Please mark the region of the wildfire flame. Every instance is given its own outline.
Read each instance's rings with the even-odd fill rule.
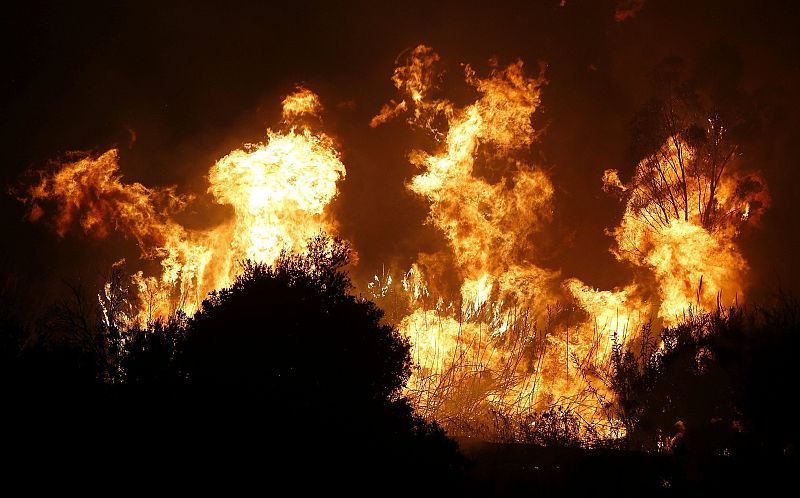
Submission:
[[[656,153],[640,162],[629,184],[623,185],[616,170],[607,170],[603,175],[604,190],[621,192],[627,200],[625,213],[619,226],[610,232],[616,239],[616,247],[611,250],[618,260],[629,263],[639,270],[640,281],[619,292],[615,299],[625,301],[630,295],[650,293],[655,313],[666,325],[674,325],[689,306],[709,310],[743,298],[748,265],[734,242],[743,224],[756,222],[759,215],[770,203],[764,180],[756,174],[742,175],[732,170],[732,157],[710,167],[690,146],[671,137]],[[569,283],[580,302],[596,313],[603,313],[588,302],[594,298],[575,280]],[[641,302],[633,301],[638,309],[645,309]]]
[[[477,95],[475,102],[460,109],[448,100],[432,100],[433,84],[440,79],[435,73],[439,57],[428,47],[420,46],[409,53],[408,60],[395,70],[393,81],[404,96],[399,104],[389,103],[373,121],[373,126],[408,111],[408,122],[429,132],[442,143],[437,152],[412,151],[408,159],[423,171],[412,179],[407,188],[429,201],[429,222],[438,228],[448,241],[449,251],[421,257],[411,272],[418,282],[409,288],[409,313],[400,323],[401,330],[411,339],[416,369],[407,389],[423,413],[439,420],[480,424],[494,412],[517,414],[535,411],[560,399],[584,403],[577,396],[586,385],[574,367],[570,373],[571,355],[585,360],[598,354],[595,332],[560,336],[556,310],[547,308],[559,300],[558,272],[536,264],[536,237],[552,218],[554,187],[547,174],[528,160],[536,135],[531,119],[539,104],[545,77],[527,75],[521,60],[502,68],[494,61],[488,78],[480,78],[471,66],[465,65],[465,79]],[[428,281],[448,278],[440,273],[451,268],[459,280],[459,300],[450,303],[442,295],[430,298]]]
[[[653,317],[670,326],[691,306],[712,310],[726,299],[742,298],[747,265],[734,243],[739,227],[769,203],[764,184],[756,175],[740,177],[732,172],[733,151],[722,161],[705,157],[677,137],[639,165],[633,180],[624,185],[615,169],[604,172],[603,189],[626,198],[626,212],[620,225],[611,232],[616,238],[615,257],[637,268],[636,280],[620,290],[595,290],[574,278],[558,283],[558,272],[536,265],[536,236],[551,220],[553,187],[547,173],[525,161],[536,135],[530,120],[538,105],[545,78],[527,76],[521,60],[501,69],[494,60],[489,78],[480,79],[470,65],[465,65],[465,78],[478,95],[475,102],[460,109],[448,100],[432,98],[437,89],[439,56],[428,47],[419,45],[400,62],[391,79],[403,98],[389,102],[371,122],[372,127],[407,113],[410,125],[428,131],[442,145],[434,152],[412,151],[408,160],[423,171],[412,179],[407,188],[429,201],[429,221],[446,236],[450,252],[421,256],[410,272],[415,283],[404,286],[409,305],[399,327],[412,340],[416,369],[407,389],[422,412],[458,430],[468,423],[467,434],[493,416],[542,412],[554,405],[569,409],[594,430],[608,434],[621,428],[606,409],[613,400],[605,384],[613,344],[628,340]],[[444,280],[448,270],[456,274],[460,283],[459,301],[448,301],[443,294],[430,295],[431,281]],[[709,121],[709,134],[718,146],[724,131]],[[577,305],[573,310],[554,307],[554,303],[567,298]]]
[[[246,145],[220,159],[209,169],[209,191],[216,203],[233,207],[234,218],[209,230],[187,229],[174,220],[174,216],[194,199],[190,196],[177,194],[174,188],[158,189],[123,183],[119,171],[119,153],[115,148],[97,156],[89,155],[60,165],[56,171],[41,173],[40,182],[29,189],[26,201],[31,205],[31,218],[35,221],[43,216],[45,205],[55,206],[56,232],[63,237],[77,221],[87,234],[102,238],[114,230],[134,238],[143,258],[160,260],[162,271],[160,275],[144,277],[141,272],[135,275],[142,304],[138,322],[166,317],[178,310],[191,314],[209,292],[229,285],[237,274],[237,262],[245,258],[269,264],[273,263],[282,251],[302,251],[308,239],[322,231],[332,231],[336,225],[325,209],[337,194],[336,184],[347,174],[332,139],[299,123],[300,118],[320,112],[321,106],[317,95],[304,87],[283,100],[283,117],[288,129],[281,131],[268,130],[266,142]]]
[[[406,187],[428,206],[427,222],[440,232],[447,249],[418,255],[414,264],[397,279],[384,269],[365,288],[386,309],[411,342],[415,368],[406,392],[422,415],[439,420],[451,433],[484,434],[492,419],[536,415],[556,406],[573,412],[597,438],[620,433],[607,384],[613,345],[630,340],[649,319],[673,325],[689,306],[708,309],[744,298],[748,266],[735,241],[743,225],[755,223],[770,201],[764,182],[758,175],[738,172],[735,146],[726,150],[724,127],[709,119],[706,144],[692,143],[676,133],[639,163],[627,183],[615,169],[603,174],[603,189],[624,201],[625,213],[613,231],[615,258],[634,269],[634,280],[622,288],[601,291],[540,264],[537,242],[553,218],[554,186],[547,172],[531,160],[538,133],[531,124],[546,83],[542,69],[531,76],[520,59],[504,67],[493,60],[485,78],[469,65],[464,65],[464,79],[475,99],[462,107],[440,96],[443,77],[441,57],[423,44],[401,55],[391,79],[400,96],[388,102],[369,123],[372,128],[402,116],[413,130],[421,130],[434,138],[431,150],[412,150],[407,159],[419,170]],[[189,229],[176,221],[176,216],[196,199],[170,188],[151,188],[121,181],[117,149],[96,155],[73,155],[52,171],[42,173],[25,197],[33,221],[41,220],[50,209],[56,232],[63,237],[78,224],[90,236],[103,238],[116,230],[135,240],[143,258],[160,262],[161,272],[155,275],[134,274],[138,304],[113,317],[119,298],[111,281],[100,296],[107,324],[141,323],[182,310],[191,314],[209,292],[231,284],[242,258],[272,264],[282,251],[302,251],[308,239],[320,232],[336,233],[336,223],[328,209],[346,172],[333,139],[310,125],[323,109],[318,95],[301,87],[283,100],[282,129],[268,132],[264,143],[247,144],[219,159],[208,171],[208,193],[216,203],[232,207],[233,216],[213,229]]]

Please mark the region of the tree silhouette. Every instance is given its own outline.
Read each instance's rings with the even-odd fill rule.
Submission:
[[[134,328],[127,331],[124,336],[124,346],[119,362],[124,382],[129,385],[157,387],[167,385],[173,385],[183,383],[184,379],[176,364],[176,355],[184,335],[188,318],[180,312],[165,322],[155,321],[147,328]]]
[[[406,494],[414,490],[454,489],[463,464],[456,446],[439,427],[418,417],[401,394],[411,367],[408,341],[392,326],[382,323],[382,311],[369,301],[354,296],[346,271],[351,251],[342,241],[319,236],[310,242],[304,255],[284,254],[274,266],[246,262],[234,284],[209,296],[194,317],[178,316],[142,327],[125,328],[117,318],[127,316],[125,297],[111,287],[101,298],[100,323],[84,325],[83,313],[60,313],[46,324],[91,338],[90,330],[115,331],[113,347],[100,347],[92,340],[23,344],[24,330],[0,312],[0,372],[7,415],[14,420],[2,427],[10,450],[44,469],[78,473],[89,467],[96,482],[113,482],[124,468],[135,472],[136,485],[172,484],[187,489],[223,484],[228,493],[237,486],[286,489],[289,485],[297,492],[379,490],[383,494]],[[134,455],[142,457],[140,463],[121,465]],[[124,285],[124,274],[114,275]]]

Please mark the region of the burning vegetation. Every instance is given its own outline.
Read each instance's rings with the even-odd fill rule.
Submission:
[[[544,67],[531,71],[520,59],[505,65],[492,59],[486,72],[465,64],[462,77],[470,97],[463,105],[447,98],[441,58],[431,47],[421,45],[400,55],[391,80],[398,92],[368,124],[374,128],[401,118],[430,145],[408,151],[408,161],[418,170],[405,187],[428,208],[427,221],[447,242],[439,252],[420,252],[411,268],[396,268],[375,278],[361,290],[386,310],[393,324],[410,343],[413,368],[404,393],[421,417],[439,422],[450,434],[495,439],[544,441],[556,437],[592,442],[622,437],[631,427],[613,387],[621,350],[641,344],[653,326],[676,326],[687,314],[718,310],[746,299],[748,265],[736,243],[741,229],[756,222],[770,203],[766,185],[757,172],[740,170],[738,149],[721,114],[691,107],[688,100],[672,93],[653,109],[654,133],[630,178],[608,169],[597,187],[618,198],[625,210],[617,226],[609,230],[616,259],[633,269],[633,280],[621,288],[598,290],[544,263],[539,251],[542,235],[552,222],[557,191],[548,171],[534,162],[538,133],[531,121],[547,91]],[[98,295],[107,326],[122,331],[169,319],[179,313],[193,315],[210,292],[231,286],[243,270],[242,260],[269,267],[287,253],[303,254],[309,241],[320,233],[337,234],[337,221],[329,208],[347,172],[335,140],[321,130],[322,100],[311,90],[301,87],[283,100],[282,124],[261,143],[247,144],[219,159],[208,171],[208,193],[215,203],[231,207],[232,215],[221,225],[205,229],[188,228],[176,220],[197,199],[174,188],[153,188],[122,181],[116,148],[100,154],[74,154],[41,175],[23,196],[32,221],[49,220],[59,237],[78,227],[98,239],[117,231],[135,241],[143,259],[159,262],[159,273],[134,272],[125,307],[119,305],[113,281]]]
[[[179,310],[191,315],[210,291],[229,286],[238,273],[238,262],[245,260],[271,265],[284,250],[302,252],[308,240],[322,231],[335,232],[335,224],[325,210],[337,192],[336,184],[345,177],[346,172],[332,139],[323,133],[312,131],[305,118],[316,115],[321,109],[318,97],[308,89],[301,88],[283,100],[283,131],[268,130],[266,142],[246,145],[222,158],[208,170],[209,192],[216,203],[232,207],[234,216],[225,223],[208,230],[188,230],[174,219],[193,200],[193,196],[178,194],[174,188],[160,189],[148,188],[138,183],[125,184],[119,173],[119,152],[115,148],[99,155],[78,156],[56,167],[54,171],[41,173],[40,182],[29,189],[25,201],[31,205],[30,218],[35,222],[44,215],[44,204],[55,209],[55,229],[62,238],[77,223],[87,235],[103,238],[115,230],[135,240],[144,259],[159,261],[162,269],[159,275],[134,274],[138,291],[136,316],[126,317],[125,327],[167,318]]]

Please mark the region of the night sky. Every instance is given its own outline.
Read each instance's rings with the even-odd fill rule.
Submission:
[[[556,188],[555,220],[541,242],[541,264],[604,289],[627,283],[630,271],[608,252],[613,240],[604,231],[618,223],[624,206],[601,190],[601,173],[611,167],[629,176],[638,160],[630,154],[632,118],[652,94],[651,74],[662,59],[676,56],[684,60],[685,74],[733,101],[743,94],[758,107],[759,124],[742,146],[741,169],[761,171],[769,185],[773,203],[756,229],[747,229],[738,240],[752,268],[752,297],[784,289],[800,292],[800,271],[795,261],[799,243],[797,194],[800,183],[800,38],[797,34],[800,7],[796,2],[554,1],[529,2],[419,2],[289,2],[164,5],[144,2],[22,4],[6,8],[0,19],[5,54],[2,75],[2,169],[0,274],[36,291],[42,300],[63,280],[93,277],[122,255],[137,259],[136,247],[118,235],[104,241],[90,240],[77,230],[61,240],[45,225],[25,221],[25,206],[14,198],[13,190],[26,183],[25,171],[42,168],[68,151],[120,148],[123,179],[149,185],[177,185],[179,191],[201,196],[183,222],[192,226],[213,225],[229,214],[204,197],[207,169],[219,158],[244,143],[264,140],[266,128],[279,123],[281,99],[301,83],[321,95],[325,131],[337,139],[348,174],[333,207],[343,235],[359,253],[356,281],[380,270],[382,265],[407,268],[419,252],[441,249],[445,239],[432,227],[424,225],[428,206],[404,188],[416,172],[406,157],[409,150],[425,143],[399,120],[372,130],[367,123],[396,92],[390,80],[397,55],[423,42],[437,51],[456,81],[467,62],[485,76],[491,56],[504,65],[521,58],[532,73],[544,62],[547,82],[534,123],[544,132],[531,151],[535,160],[549,172]],[[448,96],[459,101],[457,89]]]

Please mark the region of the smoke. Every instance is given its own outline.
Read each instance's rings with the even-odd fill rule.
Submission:
[[[614,18],[616,22],[623,22],[636,16],[645,6],[645,0],[619,0],[614,14]]]

